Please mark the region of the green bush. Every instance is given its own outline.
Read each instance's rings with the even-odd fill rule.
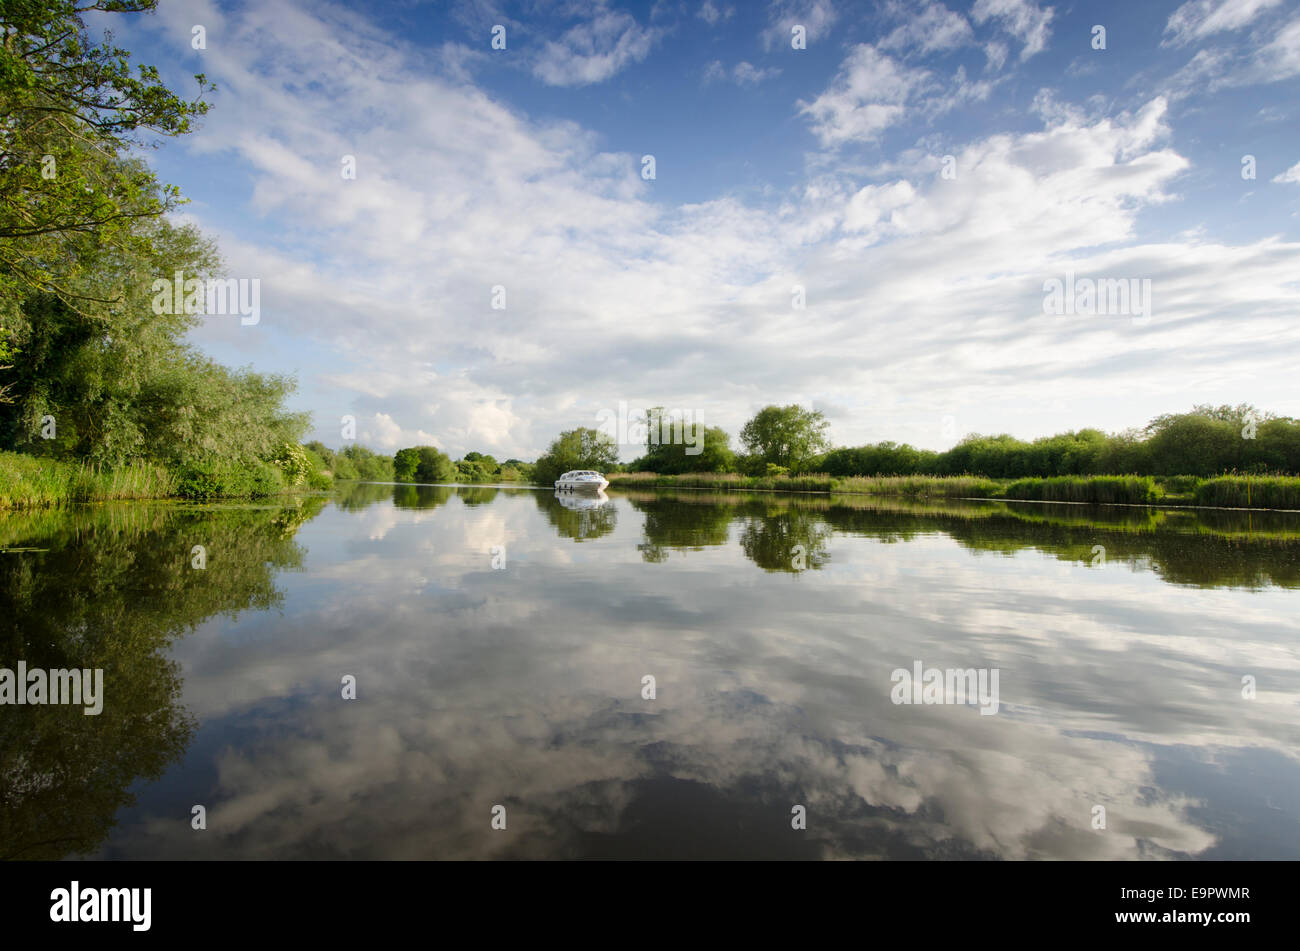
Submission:
[[[221,498],[263,498],[278,494],[286,487],[279,466],[266,462],[255,462],[242,465],[205,460],[188,466],[182,471],[178,484],[178,494],[184,498],[200,501]]]
[[[1150,476],[1062,476],[1049,478],[1031,478],[1021,479],[1007,486],[1002,496],[1009,499],[1110,504],[1142,504],[1155,501],[1158,495],[1154,479]]]
[[[1199,485],[1195,493],[1195,504],[1208,506],[1300,509],[1300,478],[1283,476],[1248,477],[1234,475],[1211,479]]]

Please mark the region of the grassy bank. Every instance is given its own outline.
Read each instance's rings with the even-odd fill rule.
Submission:
[[[108,470],[87,464],[69,463],[0,451],[0,509],[52,507],[87,501],[163,498],[177,494],[177,482],[173,475],[159,466],[135,465]]]
[[[1165,477],[1137,476],[1068,476],[1011,480],[964,476],[920,476],[835,477],[821,474],[799,476],[747,477],[736,474],[705,473],[671,476],[640,472],[609,474],[612,487],[643,488],[667,487],[720,490],[757,490],[853,494],[914,499],[972,498],[1105,504],[1180,504],[1206,506],[1300,509],[1300,478],[1277,476],[1258,477],[1228,476],[1210,479],[1187,476]]]
[[[613,483],[652,487],[705,488],[722,489],[751,489],[779,491],[830,492],[841,481],[825,474],[814,474],[799,476],[750,477],[734,473],[696,473],[668,476],[647,472],[612,473],[606,477]]]
[[[1112,504],[1146,504],[1155,502],[1161,497],[1154,480],[1151,476],[1060,476],[1062,477],[1020,479],[1006,486],[1000,496],[1007,499]]]
[[[181,475],[160,466],[140,463],[110,469],[86,463],[66,462],[0,450],[0,510],[60,507],[83,502],[181,498],[191,500],[264,498],[299,490],[287,485],[279,469],[269,463],[254,467],[214,466],[190,469]],[[330,487],[328,479],[313,471],[302,488],[321,489]]]
[[[1280,476],[1224,476],[1200,482],[1194,493],[1195,504],[1206,506],[1300,509],[1300,477]]]
[[[611,485],[623,487],[665,487],[727,490],[752,490],[862,494],[916,498],[941,497],[995,497],[1007,482],[967,476],[938,477],[921,476],[836,477],[820,474],[749,477],[734,473],[700,473],[671,476],[644,472],[608,474]]]

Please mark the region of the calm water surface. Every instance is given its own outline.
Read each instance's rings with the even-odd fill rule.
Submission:
[[[98,718],[69,707],[0,706],[0,856],[126,858],[1300,858],[1300,516],[981,503],[916,505],[850,498],[618,491],[597,508],[530,489],[357,486],[332,498],[269,506],[102,505],[73,512],[0,515],[0,667],[104,667],[107,699]],[[1000,706],[992,716],[971,705],[895,705],[891,672],[923,667],[998,669]],[[207,830],[190,827],[195,804],[206,807]],[[794,806],[806,808],[807,829],[791,829]],[[343,677],[356,677],[356,700],[342,699]],[[496,805],[505,806],[506,829],[491,828]],[[206,569],[191,566],[195,544],[206,551]]]

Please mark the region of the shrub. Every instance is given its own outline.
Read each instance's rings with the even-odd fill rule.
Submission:
[[[1232,507],[1250,507],[1300,509],[1300,477],[1275,476],[1249,477],[1232,475],[1208,480],[1197,487],[1194,498],[1197,505]]]
[[[1061,476],[1049,478],[1031,478],[1021,479],[1007,486],[1002,494],[1009,499],[1115,504],[1121,503],[1140,504],[1154,501],[1158,494],[1152,476]]]

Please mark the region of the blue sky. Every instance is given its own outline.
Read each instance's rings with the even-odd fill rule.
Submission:
[[[367,3],[162,1],[156,15],[94,19],[182,90],[200,70],[219,86],[200,131],[149,154],[161,175],[193,200],[182,213],[220,243],[229,276],[262,281],[261,322],[209,317],[192,339],[219,361],[299,376],[295,406],[313,411],[316,438],[340,446],[340,417],[355,415],[359,441],[386,450],[419,443],[533,459],[561,429],[596,425],[603,411],[659,405],[695,413],[733,433],[763,404],[797,402],[826,412],[838,445],[890,439],[942,449],[967,432],[1011,432],[1024,438],[1091,425],[1116,431],[1198,403],[1246,403],[1300,417],[1294,367],[1300,364],[1300,9],[1294,0],[1092,3],[781,0],[774,2]],[[1065,276],[1151,281],[1150,319],[1044,313],[1044,283]],[[356,156],[356,179],[339,174],[343,155]],[[489,306],[495,285],[506,287],[505,310]],[[506,49],[491,49],[493,26],[505,27]],[[644,154],[655,156],[656,178],[641,178]],[[206,49],[191,48],[194,26],[204,26]],[[806,49],[792,48],[792,27],[804,27]],[[1245,155],[1254,156],[1256,178],[1242,179]],[[792,306],[794,286],[805,288],[806,308]],[[1105,49],[1093,49],[1095,26],[1105,27]]]

